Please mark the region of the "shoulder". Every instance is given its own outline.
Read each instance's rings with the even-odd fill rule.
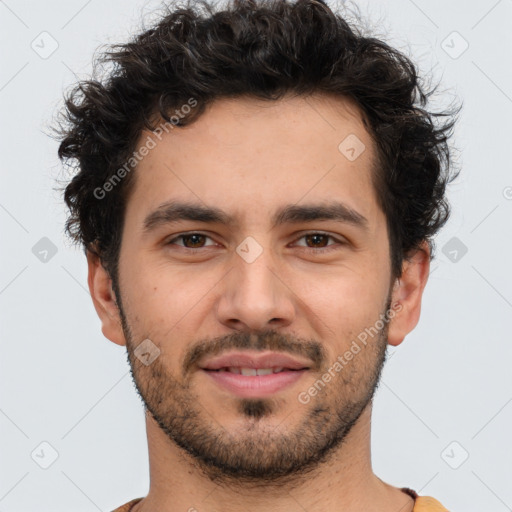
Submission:
[[[419,496],[415,490],[406,487],[404,487],[400,490],[413,498],[415,502],[413,512],[449,512],[440,502],[435,499],[431,497],[425,496]]]
[[[415,504],[413,512],[449,512],[440,502],[435,499],[431,497],[425,496],[421,496],[415,495]],[[129,512],[134,505],[142,500],[142,498],[137,498],[117,508],[113,512]]]
[[[142,500],[144,498],[136,498],[112,511],[113,512],[129,512],[134,505]]]
[[[413,512],[449,512],[440,502],[435,499],[431,497],[425,496],[417,496],[414,507]]]

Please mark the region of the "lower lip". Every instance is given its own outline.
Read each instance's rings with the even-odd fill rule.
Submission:
[[[282,390],[299,380],[307,370],[284,371],[277,373],[265,375],[246,376],[225,371],[215,371],[201,370],[211,377],[216,383],[235,394],[239,396],[248,398],[255,397],[260,397],[270,395]]]

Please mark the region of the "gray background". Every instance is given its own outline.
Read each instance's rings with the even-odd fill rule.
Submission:
[[[123,41],[145,22],[150,24],[157,2],[80,0],[34,2],[0,0],[0,104],[1,118],[0,147],[2,179],[0,194],[1,257],[0,264],[0,343],[0,511],[108,511],[148,491],[148,464],[143,409],[130,378],[124,349],[104,339],[87,287],[87,269],[84,254],[69,245],[63,234],[65,208],[56,190],[56,177],[65,178],[56,155],[57,143],[43,133],[60,103],[63,89],[91,71],[91,56],[98,45]],[[512,310],[511,250],[512,188],[510,126],[512,111],[512,0],[451,1],[395,0],[384,2],[356,2],[379,34],[411,55],[425,71],[443,80],[439,106],[458,96],[465,102],[455,139],[462,175],[449,191],[454,214],[437,239],[437,255],[425,293],[420,323],[399,348],[392,350],[376,399],[372,434],[374,470],[385,481],[436,497],[453,512],[512,511],[512,450],[510,440],[512,409],[510,322]]]

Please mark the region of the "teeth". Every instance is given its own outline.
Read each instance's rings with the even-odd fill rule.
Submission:
[[[252,368],[229,367],[222,370],[224,371],[228,371],[232,373],[248,376],[265,375],[269,375],[275,373],[281,372],[284,368],[283,367],[267,368],[256,369]]]
[[[257,374],[260,375],[268,375],[274,373],[272,369],[270,368],[266,368],[268,369],[257,369]]]

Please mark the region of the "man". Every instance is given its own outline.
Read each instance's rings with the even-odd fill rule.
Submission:
[[[449,216],[444,190],[451,178],[448,140],[454,117],[441,125],[425,107],[428,95],[418,84],[415,67],[406,57],[377,39],[363,37],[320,0],[278,1],[235,1],[216,10],[203,1],[171,12],[153,28],[106,54],[104,60],[115,64],[103,81],[81,82],[67,98],[59,156],[76,164],[78,171],[66,188],[64,197],[71,211],[66,231],[86,249],[91,295],[106,338],[126,348],[134,382],[145,406],[151,481],[148,496],[133,499],[115,512],[236,511],[438,512],[446,510],[437,500],[386,483],[373,474],[370,453],[370,423],[373,397],[389,345],[398,346],[417,324],[432,253],[432,238]]]

